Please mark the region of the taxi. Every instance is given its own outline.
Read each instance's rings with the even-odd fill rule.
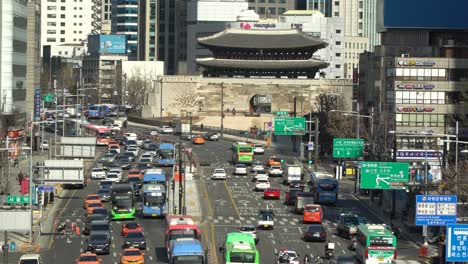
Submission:
[[[121,232],[122,236],[126,236],[128,232],[141,232],[143,231],[141,225],[133,221],[132,222],[124,223],[122,226],[122,230]]]
[[[120,263],[123,264],[144,264],[144,253],[140,252],[140,250],[136,248],[126,248],[120,255]]]
[[[84,253],[80,254],[79,258],[75,260],[75,263],[78,264],[100,264],[102,261],[102,259],[98,258],[96,254],[95,253],[91,253],[87,252],[89,253]]]
[[[205,142],[205,140],[203,136],[199,135],[195,135],[192,142],[194,143],[192,144],[204,144]]]
[[[104,208],[104,206],[101,202],[100,200],[99,203],[91,203],[87,204],[86,208],[86,212],[88,216],[89,215],[92,214],[94,209],[97,208]]]
[[[304,206],[303,222],[306,223],[320,223],[322,222],[323,214],[322,208],[320,205],[314,204],[308,204]]]
[[[84,208],[87,208],[88,204],[95,203],[100,203],[101,201],[101,199],[99,195],[97,194],[91,194],[87,196],[85,200]]]
[[[270,156],[267,162],[267,166],[277,165],[281,165],[281,159],[275,156]]]
[[[139,170],[135,169],[132,169],[128,171],[127,177],[129,178],[133,177],[137,177],[141,179],[143,178],[143,172],[142,174]]]

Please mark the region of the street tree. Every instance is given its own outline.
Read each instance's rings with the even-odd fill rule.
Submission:
[[[127,82],[123,84],[126,91],[125,96],[126,101],[131,105],[144,105],[146,104],[145,100],[148,93],[154,91],[154,85],[153,81],[155,78],[154,72],[149,70],[145,68],[137,67],[132,70],[131,74],[128,74],[126,81]],[[122,81],[125,82],[125,79]]]

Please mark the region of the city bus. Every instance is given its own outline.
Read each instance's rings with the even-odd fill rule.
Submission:
[[[159,168],[157,169],[147,169],[144,175],[143,174],[143,179],[142,183],[145,184],[160,184],[164,186],[166,186],[166,178],[164,173],[161,168],[160,170]]]
[[[360,224],[357,229],[356,238],[356,255],[360,262],[364,264],[385,263],[391,263],[392,260],[396,260],[397,254],[397,240],[393,233],[384,226],[376,224]]]
[[[337,202],[338,198],[339,181],[334,178],[331,174],[320,172],[309,172],[310,177],[309,186],[309,192],[314,194],[314,203],[319,204],[334,204]]]
[[[83,136],[97,137],[96,138],[96,145],[102,146],[106,146],[112,140],[111,135],[112,137],[112,132],[110,128],[104,126],[100,126],[93,124],[82,124],[81,127]]]
[[[93,119],[102,119],[105,117],[106,107],[102,105],[91,105],[93,106],[89,106],[88,113],[88,118]]]
[[[174,144],[168,143],[161,143],[157,152],[157,165],[161,167],[162,166],[173,166],[174,164]]]
[[[259,253],[255,245],[255,241],[252,235],[245,233],[234,232],[227,234],[225,244],[220,249],[223,254],[224,259],[226,263],[234,264],[239,263],[251,263],[260,264]]]
[[[254,147],[245,142],[236,142],[238,143],[233,143],[232,148],[233,153],[232,154],[232,159],[233,163],[237,164],[238,163],[249,164],[249,165],[253,163],[254,157]]]
[[[191,238],[201,240],[201,232],[193,219],[193,217],[189,215],[167,215],[166,218],[167,229],[165,235],[165,241],[167,252],[168,257],[170,258],[172,245],[174,241],[178,239]]]
[[[112,220],[129,219],[134,219],[136,210],[134,200],[133,192],[134,192],[132,183],[114,183],[111,187],[111,194],[110,198],[111,202],[111,214]]]
[[[142,202],[142,211],[141,213],[144,218],[148,216],[153,217],[160,217],[165,215],[167,208],[166,192],[164,185],[158,184],[145,184],[142,189],[143,191],[141,196]]]

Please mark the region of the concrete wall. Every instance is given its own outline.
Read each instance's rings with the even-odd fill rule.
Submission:
[[[180,116],[182,111],[190,111],[196,116],[204,116],[219,115],[221,107],[221,97],[223,92],[224,110],[228,108],[235,108],[237,112],[250,112],[250,100],[256,95],[266,95],[272,98],[272,110],[293,110],[293,96],[298,97],[297,104],[297,114],[307,114],[314,104],[315,97],[322,93],[343,94],[346,109],[351,109],[352,85],[350,80],[274,79],[234,78],[204,78],[200,76],[163,76],[155,92],[148,94],[148,106],[143,110],[142,117],[160,117],[160,86],[162,85],[163,93],[162,102],[163,116]]]

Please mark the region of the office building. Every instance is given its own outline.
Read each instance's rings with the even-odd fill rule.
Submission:
[[[369,38],[369,46],[367,50],[372,52],[374,49],[374,47],[380,45],[380,34],[377,29],[377,8],[381,6],[377,3],[381,0],[364,0],[363,21],[363,36]]]
[[[28,2],[27,9],[28,18],[27,19],[27,49],[26,54],[27,58],[26,87],[26,112],[27,120],[32,119],[31,114],[34,110],[34,94],[36,88],[40,87],[41,67],[41,59],[40,61],[41,49],[40,42],[41,30],[40,26],[41,22],[41,7],[40,0],[32,0]]]
[[[112,34],[125,35],[127,39],[127,45],[129,60],[137,60],[138,40],[138,8],[139,0],[112,0],[111,12],[111,30]]]
[[[306,5],[307,3],[306,9],[309,10],[313,10],[318,11],[325,15],[325,17],[331,17],[332,15],[332,0],[307,0]]]
[[[139,4],[138,21],[138,50],[137,54],[140,61],[152,61],[156,59],[157,45],[157,32],[158,28],[156,23],[157,21],[157,2],[154,0],[140,0]]]
[[[248,0],[249,9],[256,11],[255,12],[260,15],[260,19],[276,19],[287,11],[289,10],[293,10],[297,9],[297,5],[296,0]]]
[[[99,15],[101,23],[101,33],[106,33],[106,35],[108,30],[109,32],[111,28],[112,16],[112,1],[114,0],[94,0],[96,4],[97,10],[95,11],[99,12]],[[98,6],[100,2],[101,6],[99,8]],[[106,31],[107,32],[102,32],[102,31]]]
[[[364,0],[333,0],[332,9],[333,17],[343,17],[345,21],[345,25],[344,34],[346,36],[357,36],[361,37],[363,36]]]
[[[42,47],[48,45],[53,46],[67,44],[78,44],[86,40],[88,35],[92,32],[93,28],[92,21],[93,11],[92,9],[94,5],[93,0],[83,0],[81,1],[69,0],[63,1],[43,1],[41,8],[41,43]]]

